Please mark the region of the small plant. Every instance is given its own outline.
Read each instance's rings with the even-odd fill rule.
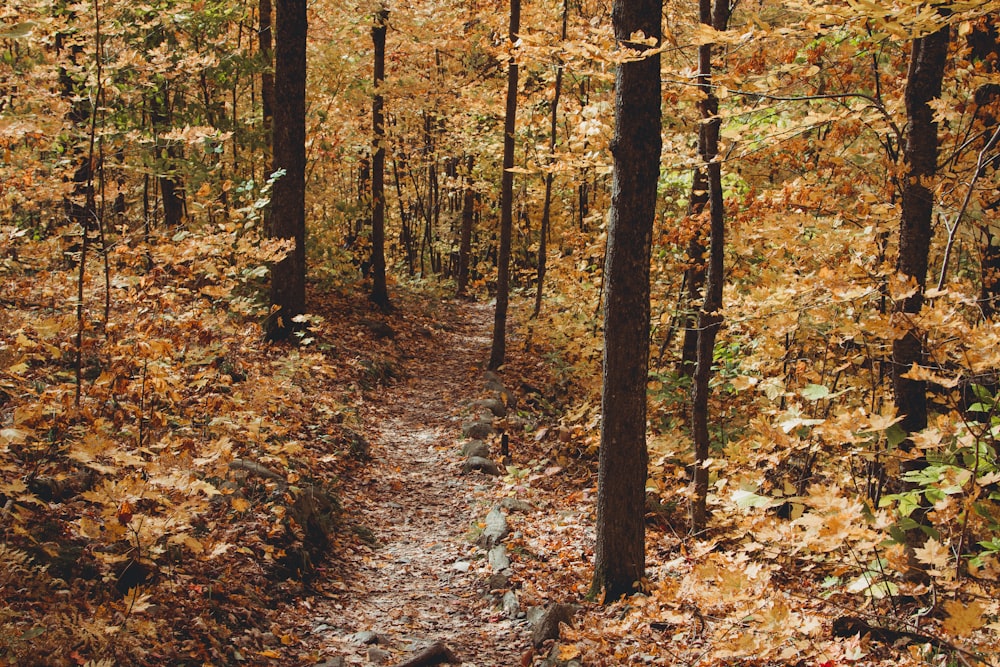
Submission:
[[[926,464],[901,476],[908,489],[882,497],[880,507],[895,506],[900,518],[892,530],[893,538],[900,542],[905,541],[905,531],[918,529],[939,542],[951,541],[958,556],[970,557],[970,564],[980,567],[986,554],[996,555],[1000,550],[1000,464],[997,454],[996,437],[1000,430],[1000,414],[997,410],[997,397],[985,387],[974,384],[973,391],[978,400],[967,409],[971,415],[982,415],[983,419],[967,419],[952,437],[946,437],[932,428],[917,436],[919,446],[925,453]],[[979,553],[972,553],[968,544],[973,536],[978,536]],[[921,508],[933,508],[919,521],[916,512]]]

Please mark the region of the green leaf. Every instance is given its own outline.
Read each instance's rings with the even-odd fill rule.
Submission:
[[[759,495],[751,491],[744,489],[739,489],[733,493],[733,499],[737,506],[743,508],[753,507],[762,508],[769,508],[782,502],[774,499]]]
[[[799,392],[802,397],[808,400],[815,401],[830,397],[831,392],[826,386],[814,384],[809,384],[799,391]]]
[[[995,537],[990,540],[977,542],[978,544],[988,551],[995,552],[1000,552],[1000,538]]]
[[[893,502],[897,502],[897,510],[903,518],[898,522],[901,529],[906,530],[917,526],[918,524],[911,519],[906,519],[916,508],[920,506],[920,491],[911,491],[906,493],[885,495],[879,502],[879,507],[885,507],[890,506]]]
[[[971,387],[972,392],[978,400],[984,403],[991,403],[995,402],[995,398],[987,388],[979,384],[972,384]]]
[[[0,39],[22,39],[28,37],[34,30],[37,25],[34,21],[26,21],[17,24],[7,29],[0,30]]]
[[[907,438],[906,432],[897,424],[894,424],[884,431],[890,448],[895,448]]]

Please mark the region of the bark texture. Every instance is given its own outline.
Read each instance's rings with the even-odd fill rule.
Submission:
[[[264,66],[261,71],[261,98],[263,127],[265,132],[270,132],[273,115],[274,83],[272,41],[272,0],[259,0],[259,14],[258,37],[259,48],[261,56],[264,61]]]
[[[937,128],[930,102],[940,96],[948,50],[950,29],[946,26],[936,32],[914,40],[904,98],[907,117],[907,125],[903,155],[905,168],[901,190],[901,214],[897,271],[903,278],[913,281],[917,288],[914,293],[896,304],[895,315],[907,331],[892,343],[892,378],[897,413],[904,416],[899,426],[907,433],[918,432],[927,426],[926,382],[901,377],[914,365],[924,361],[923,334],[910,317],[921,310],[926,286],[929,252],[932,235],[933,194],[929,181],[937,172],[938,141]]]
[[[657,54],[619,65],[616,75],[615,130],[612,147],[614,169],[605,271],[604,333],[601,443],[597,509],[597,534],[592,596],[604,592],[606,602],[634,592],[641,586],[645,568],[645,487],[648,457],[646,446],[646,394],[649,352],[650,296],[650,256],[661,147],[660,60]],[[630,36],[639,31],[660,43],[662,0],[615,0],[612,14],[616,38],[621,46],[644,52],[649,47],[629,43]]]
[[[457,296],[465,296],[468,284],[470,263],[472,232],[474,220],[475,192],[472,183],[472,172],[474,159],[471,155],[466,157],[467,171],[463,192],[462,220],[461,224],[459,256],[457,278]]]
[[[718,116],[719,102],[711,86],[712,62],[712,44],[706,44],[699,48],[699,84],[703,89],[704,97],[700,104],[703,123],[699,140],[707,180],[709,215],[709,253],[705,276],[705,294],[697,322],[696,361],[693,378],[692,405],[692,433],[694,442],[695,464],[693,468],[694,495],[691,514],[693,531],[701,531],[707,524],[707,496],[709,480],[708,471],[703,464],[709,458],[710,442],[708,407],[715,340],[722,323],[721,309],[723,296],[725,224],[720,162],[718,156],[721,121]],[[720,31],[727,29],[731,9],[728,0],[699,0],[700,21]]]
[[[372,30],[374,50],[374,81],[375,91],[372,105],[373,133],[372,186],[372,244],[371,267],[373,284],[369,299],[383,311],[390,310],[390,302],[387,288],[385,254],[385,190],[384,183],[385,161],[385,134],[384,99],[381,89],[385,76],[385,50],[388,14],[388,9],[381,8],[376,14]]]
[[[542,214],[540,223],[539,242],[537,257],[537,282],[533,317],[538,317],[541,308],[547,264],[547,247],[550,225],[552,193],[554,174],[551,170],[545,174],[545,185]],[[560,58],[557,65],[553,97],[550,112],[549,135],[549,154],[551,161],[555,162],[557,135],[558,106],[561,94],[564,66]],[[562,13],[562,24],[560,39],[566,41],[568,31],[568,0],[563,0]]]
[[[516,60],[512,59],[508,65],[508,84],[506,100],[502,179],[501,184],[501,213],[499,246],[497,264],[497,290],[492,345],[488,368],[494,371],[504,363],[506,348],[506,325],[509,295],[509,281],[512,229],[513,225],[513,174],[510,170],[514,167],[515,125],[517,105],[518,67]],[[517,40],[520,27],[520,0],[511,0],[511,8],[509,28],[509,39],[512,49]]]
[[[283,170],[284,174],[276,180],[273,188],[269,224],[271,237],[293,240],[293,248],[286,258],[272,265],[270,299],[273,308],[265,326],[268,340],[286,339],[298,326],[292,319],[305,312],[305,136],[306,47],[307,21],[305,0],[275,0],[275,99],[272,141],[273,171]]]

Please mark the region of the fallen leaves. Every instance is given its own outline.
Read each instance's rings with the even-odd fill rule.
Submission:
[[[961,637],[968,636],[985,625],[986,621],[984,617],[986,610],[985,606],[978,601],[974,601],[966,605],[957,600],[947,600],[943,606],[947,615],[942,624],[943,629],[950,634]]]

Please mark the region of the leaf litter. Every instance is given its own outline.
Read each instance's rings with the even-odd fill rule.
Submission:
[[[314,664],[342,655],[347,664],[391,663],[442,640],[469,665],[541,665],[550,648],[530,649],[528,621],[501,608],[499,594],[515,591],[522,611],[562,601],[584,605],[553,651],[558,658],[587,664],[782,665],[992,664],[999,609],[996,565],[987,559],[964,583],[950,578],[949,546],[942,539],[925,543],[915,557],[936,569],[930,586],[889,576],[905,558],[896,545],[884,545],[886,518],[868,515],[832,470],[816,476],[825,483],[788,492],[739,485],[738,466],[774,465],[789,433],[761,428],[775,439],[750,454],[731,453],[730,487],[721,475],[711,501],[714,522],[704,535],[687,534],[684,446],[653,433],[646,594],[602,606],[582,601],[591,577],[598,416],[593,347],[580,343],[580,361],[561,368],[548,338],[518,328],[502,375],[516,404],[487,445],[506,464],[501,478],[461,472],[459,433],[471,399],[480,398],[492,309],[399,288],[396,314],[376,317],[358,290],[315,292],[309,339],[297,347],[263,347],[240,269],[201,272],[216,240],[194,235],[144,275],[112,283],[115,307],[107,324],[88,309],[83,352],[84,390],[79,407],[73,402],[73,284],[58,270],[6,276],[0,334],[0,508],[0,593],[0,656],[9,664],[77,665],[102,659],[120,664]],[[489,509],[508,498],[526,503],[526,511],[510,511],[507,547],[513,573],[502,590],[488,591],[489,562],[474,540]],[[121,245],[112,260],[141,266],[142,249]],[[93,276],[86,291],[98,303],[104,286]],[[25,248],[41,255],[61,252],[43,242]],[[891,630],[904,617],[920,621],[914,630]]]

